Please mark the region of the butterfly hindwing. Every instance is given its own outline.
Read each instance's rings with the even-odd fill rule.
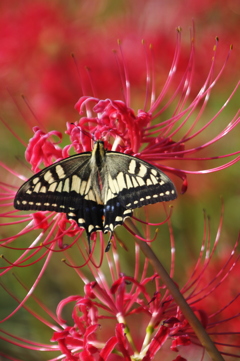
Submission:
[[[133,212],[131,209],[126,209],[126,207],[121,204],[118,200],[118,196],[115,197],[111,199],[109,199],[104,207],[103,212],[105,217],[104,224],[104,233],[111,232],[113,232],[114,228],[118,226],[123,224],[124,220],[128,217],[131,217]]]

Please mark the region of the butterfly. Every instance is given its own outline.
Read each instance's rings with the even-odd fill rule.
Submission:
[[[45,168],[33,176],[20,187],[14,199],[14,207],[19,210],[50,211],[65,213],[67,218],[76,222],[80,228],[85,228],[87,235],[89,246],[91,234],[97,231],[110,232],[110,241],[115,227],[123,224],[125,219],[132,216],[133,209],[154,203],[174,200],[178,196],[175,187],[171,180],[161,171],[156,167],[138,158],[123,153],[105,150],[103,141],[98,140],[94,144],[92,152],[87,152],[74,155],[57,162]]]

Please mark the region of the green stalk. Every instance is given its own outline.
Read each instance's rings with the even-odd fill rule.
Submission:
[[[182,294],[165,269],[150,246],[144,241],[139,240],[136,236],[135,240],[144,254],[160,277],[163,282],[166,286],[178,306],[180,307],[181,311],[189,323],[198,338],[198,339],[209,355],[213,361],[224,361],[222,356],[216,347],[203,326],[190,307],[186,301]],[[139,236],[143,238],[139,231],[130,219],[127,220],[129,225],[131,222],[131,227]]]

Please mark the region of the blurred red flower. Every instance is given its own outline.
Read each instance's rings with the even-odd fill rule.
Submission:
[[[147,259],[141,265],[139,248],[135,245],[135,255],[133,260],[131,274],[124,272],[124,262],[118,256],[118,249],[114,247],[112,253],[107,253],[104,274],[101,268],[97,268],[88,263],[85,269],[80,269],[75,265],[71,256],[67,255],[68,264],[76,268],[71,271],[76,272],[79,279],[79,285],[84,284],[84,292],[80,295],[69,296],[60,302],[55,315],[35,296],[30,295],[34,302],[32,307],[22,304],[23,308],[45,326],[45,334],[48,329],[54,331],[51,340],[53,344],[39,341],[31,341],[18,336],[12,331],[8,333],[2,329],[0,337],[16,346],[41,352],[48,351],[60,353],[62,359],[67,361],[82,360],[129,360],[133,358],[146,361],[158,359],[164,357],[164,360],[200,360],[207,357],[203,348],[200,344],[189,324],[174,301],[160,278],[152,269]],[[239,257],[235,253],[238,242],[227,256],[224,264],[217,263],[215,254],[217,249],[222,231],[222,215],[212,249],[210,248],[211,238],[208,220],[205,216],[205,229],[200,252],[197,261],[189,273],[186,283],[181,287],[181,291],[188,303],[223,355],[239,357],[240,315],[238,308],[238,298],[240,294],[236,288],[234,275],[239,273]],[[171,261],[170,272],[172,278],[176,272],[174,239],[171,235]],[[35,311],[37,304],[42,309],[39,314]],[[49,358],[51,361],[59,359],[59,356]],[[234,282],[234,287],[229,289],[229,283]],[[71,308],[71,315],[64,310]],[[172,236],[171,223],[168,228]],[[10,296],[9,286],[5,287]],[[147,235],[149,226],[145,226]]]

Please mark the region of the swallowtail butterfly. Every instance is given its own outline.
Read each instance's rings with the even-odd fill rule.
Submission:
[[[68,219],[76,221],[79,227],[85,228],[90,243],[91,232],[101,231],[105,233],[110,232],[110,240],[115,227],[123,224],[125,218],[131,217],[134,209],[146,205],[175,199],[177,195],[174,185],[166,175],[156,167],[144,161],[129,155],[104,149],[104,142],[96,141],[92,152],[87,152],[71,156],[49,166],[37,173],[21,186],[16,195],[14,202],[14,208],[21,210],[31,210],[64,212]]]

